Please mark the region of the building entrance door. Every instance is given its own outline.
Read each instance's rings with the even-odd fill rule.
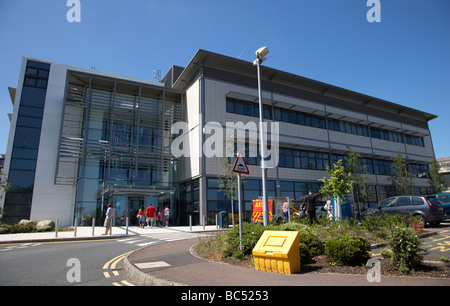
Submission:
[[[144,197],[129,197],[128,200],[128,214],[130,222],[128,223],[131,225],[138,225],[139,221],[137,217],[139,210],[141,206],[144,206],[144,210],[145,208]]]

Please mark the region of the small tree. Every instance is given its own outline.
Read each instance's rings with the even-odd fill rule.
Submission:
[[[409,195],[413,193],[412,181],[413,175],[408,171],[407,162],[402,156],[400,152],[398,152],[396,157],[394,158],[394,162],[392,168],[392,173],[391,180],[396,193],[400,195],[400,194]]]
[[[432,191],[432,193],[440,193],[446,190],[445,181],[445,180],[444,176],[440,173],[439,174],[440,166],[440,165],[435,158],[431,163],[430,162],[428,173],[429,183],[431,187]]]
[[[218,175],[219,189],[223,191],[226,197],[231,200],[232,225],[236,224],[235,223],[234,212],[234,201],[237,200],[238,186],[238,181],[237,174],[233,172],[233,168],[234,164],[232,159],[226,156],[231,152],[235,151],[236,140],[232,134],[227,130],[224,149],[225,151],[223,156],[221,160],[223,173]],[[245,182],[241,176],[241,183],[244,184]]]
[[[370,190],[369,185],[371,181],[365,173],[367,166],[361,164],[361,157],[356,151],[349,147],[347,147],[349,151],[346,169],[346,172],[350,173],[353,183],[353,191],[354,201],[356,205],[355,210],[356,208],[359,215],[360,213],[360,203],[367,203],[369,198],[371,194]]]
[[[222,159],[222,165],[223,173],[219,175],[218,181],[220,190],[223,191],[226,197],[231,200],[232,219],[232,223],[234,226],[234,200],[237,200],[238,183],[237,174],[233,172],[233,165],[225,155]]]
[[[336,218],[340,220],[340,200],[341,196],[344,201],[346,201],[353,185],[353,181],[351,177],[351,173],[346,173],[342,164],[342,158],[335,164],[334,163],[333,169],[327,166],[327,171],[330,175],[330,179],[323,177],[324,185],[320,188],[320,193],[331,196],[335,199],[336,211]]]

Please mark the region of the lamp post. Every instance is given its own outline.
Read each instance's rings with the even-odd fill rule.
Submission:
[[[260,146],[261,163],[262,177],[262,183],[263,195],[262,199],[263,213],[263,225],[268,227],[269,221],[269,211],[267,195],[266,171],[265,160],[265,148],[266,148],[264,139],[263,118],[263,109],[261,89],[260,66],[267,58],[265,57],[269,52],[268,47],[262,47],[256,51],[257,59],[253,63],[254,66],[257,66],[258,88],[259,102],[259,124]]]

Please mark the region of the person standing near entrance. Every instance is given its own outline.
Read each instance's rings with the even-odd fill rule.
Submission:
[[[110,203],[108,203],[107,206],[106,218],[104,224],[104,225],[106,228],[106,230],[104,234],[102,235],[107,235],[110,230],[112,222],[113,213],[112,204]]]
[[[146,210],[146,216],[147,226],[152,228],[153,227],[153,223],[155,215],[155,209],[152,205],[151,203],[150,203]]]
[[[139,221],[139,225],[142,230],[145,226],[145,210],[143,205],[142,205],[139,210],[138,217]]]
[[[164,210],[164,216],[165,222],[165,226],[168,227],[170,214],[170,210],[169,207],[166,207]]]
[[[302,207],[304,209],[306,209],[306,212],[309,223],[311,226],[316,220],[316,199],[317,195],[312,192],[314,191],[310,190],[309,189],[309,193],[304,199],[304,201]]]
[[[287,200],[282,204],[282,209],[283,217],[286,223],[290,222],[289,221],[289,214],[288,212],[289,208],[289,204]]]

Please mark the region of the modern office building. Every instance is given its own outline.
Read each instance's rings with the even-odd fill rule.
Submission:
[[[59,219],[61,225],[72,225],[76,218],[81,225],[90,225],[93,217],[101,225],[107,203],[112,203],[116,211],[116,224],[123,222],[127,216],[133,224],[139,206],[151,203],[158,208],[170,206],[173,224],[187,224],[189,214],[196,223],[214,223],[214,214],[224,210],[231,211],[230,202],[220,190],[217,179],[222,170],[222,157],[209,156],[203,149],[213,134],[211,123],[224,133],[227,122],[258,123],[259,112],[256,69],[252,63],[199,49],[185,68],[174,65],[160,82],[144,80],[33,59],[23,58],[18,85],[12,98],[14,106],[4,168],[13,187],[6,194],[2,203],[6,211],[5,221],[11,223],[24,219]],[[434,119],[434,115],[331,85],[263,66],[261,70],[264,120],[269,123],[278,122],[279,166],[267,169],[267,188],[269,196],[285,196],[298,199],[311,188],[318,191],[327,166],[346,156],[349,146],[359,153],[371,182],[372,202],[384,199],[392,192],[390,177],[393,157],[401,153],[415,177],[412,182],[416,193],[427,193],[427,168],[434,156],[428,121]],[[243,189],[245,215],[251,211],[251,200],[261,196],[261,182],[260,157],[247,156],[250,171]],[[184,131],[173,127],[184,121]],[[250,149],[254,144],[250,140],[243,144]],[[184,154],[174,154],[174,148],[180,149]]]
[[[437,159],[437,161],[440,165],[440,167],[439,174],[440,172],[443,176],[445,180],[445,186],[447,186],[447,188],[446,192],[450,192],[450,159],[448,156],[447,158],[443,158]]]

